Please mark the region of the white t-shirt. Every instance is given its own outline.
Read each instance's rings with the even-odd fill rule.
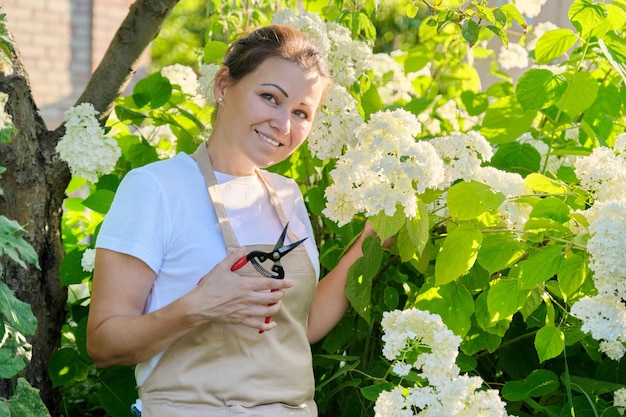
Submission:
[[[195,287],[199,279],[226,257],[226,249],[213,207],[210,202],[203,177],[195,161],[188,154],[181,153],[170,159],[156,162],[133,170],[123,179],[97,237],[96,247],[103,248],[131,255],[145,262],[157,275],[146,303],[144,313],[154,311],[181,297]],[[256,244],[274,244],[282,231],[282,226],[265,188],[256,176],[237,177],[215,172],[228,217],[241,246]],[[274,188],[292,232],[300,238],[308,237],[304,244],[319,277],[319,257],[307,211],[297,185],[293,180],[262,170],[262,175]],[[141,385],[160,357],[159,355],[151,360],[137,365],[136,371],[137,383]]]

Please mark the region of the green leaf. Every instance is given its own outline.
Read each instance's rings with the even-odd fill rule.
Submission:
[[[515,6],[511,4],[505,4],[498,8],[514,21],[519,24],[522,29],[526,32],[527,24],[523,16]]]
[[[99,189],[92,193],[85,199],[81,202],[84,206],[98,213],[104,214],[108,213],[110,207],[113,201],[114,195],[115,197],[115,192],[105,189]]]
[[[557,357],[563,352],[565,345],[565,340],[563,332],[558,328],[550,326],[547,326],[540,328],[536,335],[534,344],[541,362]]]
[[[487,301],[488,307],[492,322],[496,322],[510,317],[514,314],[525,304],[528,293],[528,291],[519,291],[517,285],[517,279],[498,279],[488,291]]]
[[[383,252],[378,240],[371,238],[367,238],[363,245],[363,257],[359,258],[349,269],[345,288],[346,296],[355,311],[365,320],[369,323],[371,319],[371,295],[373,278],[378,271],[382,257]]]
[[[420,199],[417,202],[417,210],[416,215],[410,218],[406,218],[406,228],[409,237],[415,249],[415,253],[421,255],[427,243],[430,236],[429,215],[426,204]]]
[[[137,391],[133,388],[136,384],[133,368],[129,366],[116,366],[104,369],[100,375],[102,383],[99,393],[100,403],[104,408],[109,416],[116,417],[126,417],[130,414],[129,409],[138,397]]]
[[[518,101],[525,110],[539,110],[549,107],[562,97],[567,89],[568,85],[567,81],[562,74],[555,74],[551,71],[544,69],[530,69],[520,77],[516,90],[516,96]]]
[[[393,216],[388,216],[382,211],[375,216],[369,219],[374,230],[380,238],[383,241],[390,237],[395,235],[402,227],[405,224],[406,216],[401,206],[397,206]]]
[[[9,219],[3,215],[0,215],[0,255],[6,255],[25,269],[27,267],[26,262],[35,265],[39,270],[40,268],[37,255],[33,247],[17,234],[23,232],[23,228],[15,221]]]
[[[385,287],[383,297],[384,303],[388,310],[393,310],[398,308],[399,302],[400,297],[398,291],[393,287]]]
[[[204,50],[203,63],[210,63],[221,64],[226,52],[228,48],[227,44],[223,42],[210,40],[205,43]]]
[[[540,218],[551,219],[558,223],[567,223],[570,219],[569,213],[570,211],[569,206],[559,198],[554,196],[549,196],[538,201],[534,206],[530,214],[530,218]]]
[[[588,270],[587,263],[584,257],[579,255],[573,255],[564,259],[559,268],[558,273],[558,283],[561,290],[565,296],[571,296],[579,288],[587,278]]]
[[[376,401],[379,395],[384,391],[391,391],[394,387],[393,383],[387,382],[383,382],[385,383],[381,383],[360,388],[360,391],[363,397],[371,401]]]
[[[532,289],[538,285],[542,284],[549,279],[556,275],[563,259],[563,248],[559,245],[552,245],[540,249],[534,252],[530,253],[527,259],[519,263],[519,272],[518,281],[520,289]]]
[[[12,417],[50,417],[50,414],[39,395],[39,390],[32,387],[25,378],[18,378],[14,396],[10,398],[8,402]]]
[[[35,333],[37,326],[37,320],[32,311],[30,305],[16,298],[11,290],[7,285],[0,281],[0,312],[11,326],[18,331],[26,335],[32,335]]]
[[[470,116],[476,116],[481,114],[485,112],[488,107],[489,103],[489,98],[487,94],[483,93],[477,93],[468,90],[461,93],[461,99],[467,111]]]
[[[509,172],[517,173],[523,176],[536,172],[540,169],[541,161],[541,156],[535,147],[528,143],[510,142],[499,145],[490,162],[490,165],[501,170]]]
[[[139,112],[118,104],[115,107],[115,113],[118,119],[123,123],[128,124],[132,124],[138,126],[142,124],[147,117],[145,114]],[[121,99],[117,101],[119,103]],[[134,102],[131,104],[134,106]]]
[[[435,281],[436,285],[443,285],[453,281],[469,271],[469,269],[473,266],[482,242],[482,233],[474,227],[470,225],[461,225],[448,234],[437,257],[435,268]]]
[[[568,14],[569,19],[574,27],[583,38],[587,38],[590,33],[608,17],[608,12],[605,5],[599,3],[595,3],[590,0],[576,0],[570,7]]]
[[[501,233],[491,233],[485,234],[478,254],[477,261],[481,266],[491,274],[509,267],[521,258],[525,252],[524,248],[518,239],[511,232],[503,232]]]
[[[624,83],[626,83],[626,57],[623,52],[623,48],[618,47],[614,47],[610,44],[606,44],[603,39],[598,39],[598,44],[600,49],[611,65],[616,72],[621,76]]]
[[[480,28],[476,22],[471,19],[465,19],[462,24],[462,34],[463,38],[467,41],[470,47],[474,45],[478,39],[479,32]]]
[[[500,40],[501,41],[504,48],[508,48],[509,42],[508,34],[499,27],[492,25],[486,25],[486,28],[495,34]]]
[[[28,366],[28,361],[24,357],[16,355],[13,348],[9,348],[2,346],[4,347],[0,347],[0,379],[8,379],[12,378],[18,374]]]
[[[143,108],[147,106],[151,109],[156,109],[162,106],[168,102],[171,96],[172,91],[172,87],[168,79],[159,72],[156,72],[137,82],[133,90],[132,99],[138,108]]]
[[[560,386],[560,382],[558,376],[552,371],[541,369],[536,369],[523,381],[510,381],[505,384],[502,391],[502,395],[505,400],[513,402],[520,401],[531,398],[539,398],[550,394],[556,391]]]
[[[405,12],[408,18],[412,19],[416,16],[418,11],[419,11],[419,8],[412,3],[408,3],[406,7]]]
[[[449,189],[447,197],[447,202],[448,208],[453,219],[458,220],[469,220],[478,218],[490,211],[498,208],[504,201],[504,196],[500,193],[493,190],[490,186],[476,181],[468,182],[463,181],[456,184]]]
[[[65,286],[82,283],[84,279],[90,276],[92,272],[84,271],[81,263],[84,251],[79,249],[75,249],[66,254],[61,261],[60,270],[61,285]]]
[[[415,307],[419,309],[426,310],[434,314],[440,315],[443,321],[450,330],[461,337],[465,336],[471,327],[471,319],[474,309],[474,301],[472,296],[466,288],[453,282],[443,286],[433,287],[426,290],[418,295]]]
[[[558,28],[544,33],[542,37],[537,40],[535,51],[535,61],[539,64],[546,64],[560,57],[572,47],[578,39],[577,35],[569,29]]]
[[[598,96],[599,86],[598,81],[588,72],[580,71],[573,74],[566,74],[569,82],[569,87],[567,93],[556,105],[567,113],[572,118],[576,118],[584,111],[592,105]]]
[[[534,173],[529,175],[525,178],[526,184],[530,189],[538,193],[553,194],[564,194],[567,192],[567,188],[563,185],[557,181],[555,181],[541,174]]]
[[[493,144],[501,144],[514,141],[524,133],[528,132],[537,113],[535,110],[525,111],[515,96],[508,96],[499,99],[495,102],[487,109],[481,128],[480,133]]]
[[[72,348],[63,348],[53,353],[48,369],[48,373],[53,384],[53,387],[57,387],[78,381],[83,381],[87,376],[89,372],[89,367],[83,363],[78,352]]]

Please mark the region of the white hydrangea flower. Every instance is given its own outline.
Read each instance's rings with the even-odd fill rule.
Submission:
[[[405,310],[396,310],[384,313],[381,324],[384,332],[382,339],[384,343],[383,354],[386,358],[392,361],[402,357],[403,353],[413,345],[426,346],[431,352],[419,354],[417,361],[412,366],[421,371],[433,386],[439,386],[439,382],[458,376],[459,369],[455,363],[461,341],[461,338],[457,336],[445,326],[440,316],[429,312],[412,308]]]
[[[529,63],[528,52],[524,47],[516,43],[509,43],[508,47],[502,46],[498,55],[497,60],[501,68],[505,70],[508,70],[516,68],[524,68],[528,67]]]
[[[590,333],[594,339],[612,342],[618,341],[622,342],[626,341],[626,307],[621,302],[619,298],[603,295],[599,295],[592,297],[586,296],[574,303],[571,309],[571,314],[580,319],[583,323],[581,330]]]
[[[304,12],[296,15],[291,9],[287,8],[275,13],[272,17],[272,23],[292,26],[301,31],[317,44],[320,51],[324,56],[328,56],[331,52],[331,42],[327,34],[325,23],[318,14],[310,12]]]
[[[308,146],[313,155],[322,160],[340,157],[346,147],[353,147],[356,143],[356,138],[354,131],[363,124],[363,119],[359,113],[356,101],[345,88],[337,84],[333,84],[329,90],[329,94],[323,107],[317,114],[313,127],[307,138]]]
[[[387,106],[395,103],[399,101],[409,102],[414,94],[413,87],[411,81],[404,72],[404,67],[389,54],[385,53],[377,53],[372,56],[372,63],[373,75],[379,85],[378,92],[383,105]]]
[[[617,151],[622,152],[626,151],[626,133],[619,134],[621,135],[616,136],[616,139],[613,148]]]
[[[597,199],[611,199],[614,194],[614,187],[620,184],[626,183],[626,154],[615,155],[614,149],[604,147],[600,147],[593,150],[590,155],[576,158],[574,165],[574,170],[582,188],[589,192]]]
[[[385,391],[381,392],[374,406],[375,417],[410,417],[414,415],[411,409],[406,409],[406,401],[401,388],[396,387],[390,391]]]
[[[525,180],[521,175],[500,170],[496,168],[488,166],[486,167],[479,167],[474,178],[476,180],[490,186],[494,190],[503,194],[506,199],[499,208],[500,215],[510,230],[523,233],[525,224],[528,220],[533,207],[530,204],[513,201],[517,198],[526,195],[532,194],[532,190],[527,186]]]
[[[449,136],[444,136],[429,140],[445,163],[445,184],[448,185],[459,179],[469,182],[476,176],[482,163],[490,161],[493,155],[493,151],[492,147],[486,139],[476,131],[470,131],[466,133],[459,133]]]
[[[585,216],[589,221],[589,237],[586,248],[590,258],[589,266],[594,272],[594,283],[600,293],[626,299],[626,259],[623,255],[622,251],[625,244],[626,228],[626,195],[622,199],[605,201],[597,200],[594,205],[584,212]]]
[[[619,361],[623,357],[625,352],[626,352],[626,348],[623,342],[617,341],[613,341],[601,340],[599,346],[599,351],[607,355],[611,360]]]
[[[87,272],[92,272],[94,269],[96,250],[90,248],[85,250],[81,259],[81,265],[83,270]]]
[[[349,29],[335,22],[326,22],[327,33],[331,46],[331,52],[328,57],[331,73],[331,79],[337,84],[348,87],[358,80],[362,74],[371,69],[372,55],[373,55],[371,47],[364,42],[352,39]]]
[[[427,380],[427,386],[415,386],[409,388],[395,387],[390,391],[381,393],[374,408],[377,416],[426,416],[431,417],[450,416],[475,417],[473,416],[507,417],[504,403],[496,390],[483,389],[484,381],[478,376],[459,375],[459,369],[455,363],[461,339],[447,328],[439,315],[412,308],[403,311],[397,310],[384,313],[382,321],[383,332],[383,355],[388,359],[394,361],[393,369],[408,373],[405,367],[404,357],[412,354],[417,347],[421,350],[413,367],[418,371],[419,376]]]
[[[529,18],[533,18],[539,15],[542,7],[548,0],[511,0],[510,3],[514,5],[518,10],[522,14]]]
[[[172,85],[178,85],[183,93],[190,96],[195,97],[198,89],[198,79],[196,73],[188,66],[177,64],[167,66],[161,69],[161,74],[169,80]]]
[[[212,105],[216,104],[213,88],[215,79],[217,73],[220,68],[220,66],[216,64],[204,64],[200,66],[200,76],[199,74],[197,89],[196,94],[204,99],[207,104]]]
[[[84,178],[93,183],[97,182],[99,174],[107,174],[113,171],[117,161],[121,155],[121,151],[115,139],[104,137],[104,133],[96,118],[97,113],[91,103],[83,103],[68,110],[65,114],[65,124],[66,132],[57,145],[56,150],[60,158],[67,163],[72,174]]]
[[[317,43],[322,54],[327,57],[330,65],[331,79],[336,83],[343,86],[350,86],[366,71],[370,69],[372,52],[370,46],[364,42],[352,39],[349,30],[343,26],[334,22],[324,22],[316,13],[304,12],[297,15],[290,9],[285,9],[273,15],[272,23],[289,25],[300,30]]]
[[[402,377],[408,375],[410,371],[412,368],[412,366],[403,361],[397,361],[392,365],[392,369],[395,374]]]
[[[626,388],[621,388],[614,392],[614,403],[613,403],[616,408],[618,408],[618,409],[622,416],[626,410]]]
[[[344,154],[331,173],[334,183],[326,189],[327,206],[323,213],[340,225],[348,223],[354,214],[364,213],[368,216],[373,216],[383,211],[391,217],[394,213],[398,204],[404,206],[406,216],[414,216],[416,209],[416,194],[423,193],[426,189],[439,187],[443,180],[444,170],[443,163],[430,143],[423,141],[415,142],[415,137],[420,131],[420,125],[414,115],[402,109],[392,111],[378,112],[372,116],[369,122],[364,124],[355,131],[357,145]]]

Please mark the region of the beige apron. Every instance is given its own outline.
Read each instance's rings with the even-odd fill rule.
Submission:
[[[139,390],[143,406],[142,417],[222,417],[229,416],[262,417],[317,417],[317,410],[314,400],[314,380],[310,347],[306,334],[307,318],[317,282],[313,266],[304,246],[300,245],[284,257],[281,262],[285,270],[285,276],[295,282],[295,286],[287,290],[279,312],[272,317],[279,326],[260,335],[258,330],[244,326],[215,322],[195,329],[172,344],[164,354]],[[204,175],[210,198],[214,206],[226,245],[229,252],[239,247],[226,213],[206,148],[203,143],[193,155]],[[282,224],[286,225],[286,220],[273,188],[257,170],[257,175],[268,191]],[[249,263],[236,272],[242,276],[262,277]],[[273,245],[247,245],[248,250],[272,251]],[[295,242],[298,238],[289,232],[289,239]],[[270,262],[265,267],[272,267]]]

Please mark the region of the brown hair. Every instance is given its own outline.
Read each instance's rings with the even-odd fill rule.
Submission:
[[[329,80],[329,65],[316,43],[310,39],[300,31],[290,26],[274,24],[257,29],[245,37],[241,38],[230,46],[222,63],[228,67],[230,76],[233,82],[239,81],[252,72],[267,59],[275,57],[287,60],[298,65],[306,72],[315,71],[321,76]]]

